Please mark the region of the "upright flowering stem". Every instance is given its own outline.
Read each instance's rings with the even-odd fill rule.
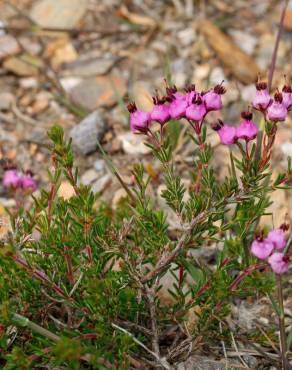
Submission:
[[[272,86],[273,75],[274,73],[277,57],[278,49],[281,36],[283,29],[283,25],[286,11],[288,4],[288,0],[284,0],[284,2],[279,25],[278,33],[276,39],[272,56],[271,64],[270,66],[268,80],[268,91],[270,91]]]
[[[284,370],[289,370],[290,367],[286,356],[287,348],[286,343],[285,322],[284,314],[283,295],[282,282],[282,278],[281,274],[276,274],[277,290],[279,309],[278,317],[279,323],[280,334],[281,352],[281,356],[282,366]]]

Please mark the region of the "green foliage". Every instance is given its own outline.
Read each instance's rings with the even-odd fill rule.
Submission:
[[[141,163],[133,166],[134,186],[126,191],[128,195],[114,211],[94,194],[90,187],[79,184],[71,143],[64,140],[64,131],[56,124],[47,134],[53,143],[51,148],[53,169],[49,171],[50,188],[41,190],[39,195],[33,198],[30,208],[21,208],[10,214],[12,230],[0,246],[0,332],[1,358],[5,369],[26,369],[44,366],[59,366],[70,369],[80,368],[107,369],[113,364],[115,368],[129,369],[136,361],[145,369],[154,360],[150,353],[154,347],[155,335],[162,355],[173,365],[189,352],[189,337],[207,344],[222,340],[229,330],[218,331],[218,326],[230,311],[229,303],[235,296],[239,299],[258,294],[272,294],[274,281],[270,273],[263,274],[254,267],[257,261],[249,254],[249,247],[258,229],[258,223],[271,203],[269,195],[291,178],[291,161],[288,162],[288,170],[272,182],[269,161],[262,163],[257,157],[257,148],[252,144],[248,151],[240,145],[238,153],[230,154],[230,175],[222,184],[217,181],[212,165],[213,152],[208,140],[206,127],[197,135],[189,135],[194,144],[194,161],[190,174],[191,183],[188,188],[182,180],[173,157],[174,142],[171,134],[154,134],[152,142],[147,143],[160,166],[165,187],[161,195],[177,220],[177,229],[171,228],[167,213],[154,202],[149,191],[149,185],[153,180],[147,176]],[[216,246],[218,251],[215,265],[211,269],[202,259],[193,257],[196,249],[209,247]],[[57,195],[62,179],[68,179],[76,192],[69,200]],[[191,314],[195,317],[190,326],[188,321]],[[167,303],[160,295],[168,294]],[[266,127],[268,134],[273,128]],[[287,339],[290,346],[291,333]]]

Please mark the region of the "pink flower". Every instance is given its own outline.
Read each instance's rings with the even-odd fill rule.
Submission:
[[[151,117],[149,112],[145,112],[137,109],[136,105],[135,103],[132,103],[128,104],[128,110],[130,113],[130,127],[133,132],[146,132],[148,128],[148,125],[150,122]]]
[[[251,246],[251,253],[258,258],[263,260],[269,257],[272,252],[274,248],[274,246],[272,242],[268,240],[264,239],[264,240],[263,240],[258,239],[254,240]]]
[[[169,106],[165,104],[165,98],[159,99],[158,96],[154,96],[153,99],[154,105],[152,110],[150,114],[151,118],[151,120],[159,122],[160,124],[164,124],[165,123],[170,119]]]
[[[274,100],[272,104],[268,107],[267,112],[267,116],[270,121],[274,121],[275,122],[280,121],[284,121],[285,120],[288,113],[287,109],[283,103],[283,97],[281,93],[276,93],[274,97]]]
[[[203,95],[203,99],[205,103],[207,111],[219,110],[222,108],[222,104],[221,95],[225,93],[226,92],[225,88],[221,85],[217,85],[211,90],[207,92]]]
[[[186,110],[188,105],[186,99],[180,98],[173,98],[175,99],[171,101],[169,105],[169,111],[171,118],[178,119],[182,118],[185,116]]]
[[[3,179],[3,186],[7,188],[15,188],[19,187],[20,183],[20,174],[15,169],[11,169],[5,171]]]
[[[267,84],[264,82],[259,82],[257,83],[256,84],[256,94],[252,102],[254,108],[261,111],[265,111],[271,103],[272,101],[271,95],[270,97],[267,87]]]
[[[278,228],[270,231],[266,239],[273,243],[275,249],[283,249],[286,245],[286,241],[284,231],[282,228]]]
[[[288,111],[291,107],[292,109],[292,87],[288,85],[285,85],[282,90],[283,102],[282,100],[283,105],[287,108]]]
[[[186,117],[191,120],[198,121],[198,122],[202,120],[207,112],[206,109],[205,105],[201,97],[197,97],[199,98],[194,98],[193,102],[186,110]]]
[[[186,95],[185,95],[188,105],[191,105],[192,104],[194,99],[197,95],[196,91],[195,90],[195,85],[193,84],[189,86],[186,89]]]
[[[37,190],[37,186],[36,182],[32,177],[31,173],[27,173],[21,177],[21,187],[26,190],[29,190],[33,192]]]
[[[218,134],[222,143],[226,145],[234,144],[235,143],[237,139],[236,132],[236,128],[225,124],[220,120],[217,121],[219,122],[211,127],[218,133]]]
[[[241,116],[244,120],[240,123],[240,125],[237,129],[237,136],[239,139],[243,139],[247,141],[255,139],[258,133],[258,129],[254,122],[252,120],[252,113],[248,112],[242,112]]]
[[[268,260],[268,262],[275,273],[280,274],[284,273],[288,271],[288,264],[289,260],[287,256],[282,253],[278,252],[276,252],[270,256]]]

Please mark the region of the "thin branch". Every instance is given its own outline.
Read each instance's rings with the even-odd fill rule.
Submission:
[[[157,323],[156,315],[155,298],[155,291],[157,286],[156,282],[150,289],[145,283],[145,289],[146,295],[148,302],[150,315],[152,332],[152,346],[154,351],[160,359],[160,354],[159,337]]]
[[[171,252],[167,254],[162,256],[153,269],[146,274],[146,275],[141,278],[141,281],[143,284],[149,281],[158,275],[166,269],[169,265],[181,252],[185,246],[189,239],[196,224],[202,221],[206,216],[206,211],[200,213],[197,217],[194,218],[185,230],[185,231],[178,241],[176,247]]]
[[[275,43],[271,61],[269,72],[268,81],[268,90],[270,91],[272,87],[273,76],[276,64],[278,49],[281,36],[283,29],[283,24],[287,7],[288,5],[288,0],[284,0],[284,3],[281,15],[278,31]]]
[[[112,327],[119,330],[120,331],[132,338],[133,341],[140,346],[147,352],[153,356],[157,361],[164,369],[171,370],[171,368],[166,359],[162,358],[159,357],[156,353],[152,351],[146,346],[141,342],[132,334],[125,329],[113,323],[112,322]]]

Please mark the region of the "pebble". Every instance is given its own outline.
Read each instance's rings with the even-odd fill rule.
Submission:
[[[254,84],[249,84],[251,85],[243,86],[241,89],[241,96],[243,100],[247,102],[251,102],[254,97],[256,93],[256,89]]]
[[[95,181],[98,177],[98,173],[94,170],[96,169],[90,169],[85,172],[84,173],[81,177],[81,181],[84,185],[88,185]]]
[[[98,76],[94,78],[84,78],[80,83],[73,87],[70,91],[72,99],[75,102],[79,105],[91,111],[101,106],[111,106],[117,102],[117,97],[122,98],[126,91],[126,83],[125,79],[121,76],[114,76]]]
[[[119,204],[121,200],[127,197],[127,193],[125,189],[123,188],[121,188],[116,191],[112,200],[112,205],[113,209],[116,209]]]
[[[145,137],[141,135],[136,135],[131,132],[127,132],[127,133],[122,134],[118,137],[122,144],[122,147],[125,153],[133,155],[143,155],[148,154],[152,151],[144,144],[145,140]]]
[[[30,12],[30,17],[38,24],[43,27],[60,28],[70,29],[75,27],[81,19],[85,13],[87,8],[87,0],[43,0],[35,2]]]
[[[94,167],[96,171],[100,172],[105,170],[106,164],[105,166],[105,161],[102,159],[97,159],[94,163]]]
[[[191,28],[186,28],[178,32],[177,35],[180,41],[180,42],[183,46],[187,46],[191,45],[194,41],[196,36],[194,28],[190,27]]]
[[[1,35],[0,38],[0,60],[4,59],[5,57],[14,55],[20,52],[20,47],[16,40],[13,36],[9,35]]]
[[[1,93],[0,94],[0,109],[1,111],[5,110],[9,110],[12,102],[14,101],[14,95],[8,92],[3,92]]]
[[[215,85],[220,84],[223,80],[226,81],[226,77],[222,68],[220,67],[216,67],[212,69],[210,76],[210,84]]]
[[[233,39],[237,46],[241,48],[246,54],[251,55],[253,54],[257,44],[257,38],[245,32],[243,32],[239,30],[230,30],[228,33]]]
[[[97,147],[97,140],[101,140],[105,132],[106,128],[106,124],[99,110],[96,110],[85,118],[79,124],[72,128],[70,132],[70,136],[72,139],[73,148],[77,151],[84,155],[88,154],[95,151]]]
[[[292,156],[292,143],[291,141],[287,141],[285,142],[281,145],[281,149],[284,155],[287,156]]]
[[[37,79],[33,77],[26,77],[24,78],[20,78],[19,80],[19,84],[23,89],[27,89],[36,88],[38,85],[38,79]]]
[[[16,57],[10,57],[4,61],[3,66],[5,69],[19,76],[34,76],[38,74],[38,68],[33,65],[28,63],[21,59]]]
[[[105,175],[98,179],[92,186],[92,191],[95,193],[100,193],[104,191],[107,186],[111,182],[112,178],[110,174],[105,174]]]

